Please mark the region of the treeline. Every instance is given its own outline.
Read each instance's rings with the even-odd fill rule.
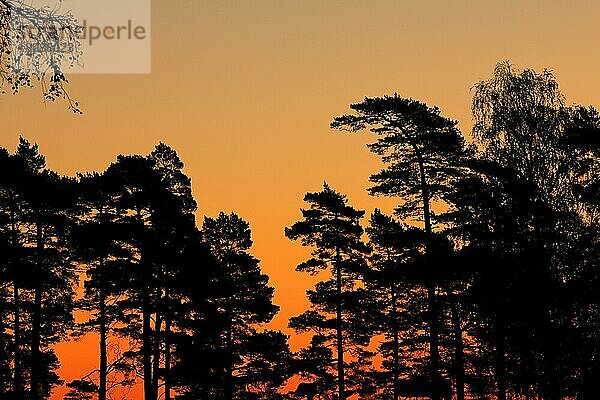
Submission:
[[[385,168],[371,176],[371,195],[397,198],[397,207],[390,216],[377,209],[369,216],[350,205],[348,198],[324,183],[322,191],[307,193],[300,220],[284,230],[287,237],[311,248],[313,255],[296,269],[316,276],[319,282],[307,292],[311,308],[290,320],[290,329],[311,333],[308,345],[293,354],[284,333],[263,328],[278,311],[268,279],[250,252],[252,242],[249,224],[233,213],[207,218],[198,229],[190,182],[175,151],[161,142],[148,156],[121,156],[102,173],[66,178],[49,171],[37,147],[22,138],[15,153],[0,152],[0,235],[2,284],[0,295],[0,399],[44,399],[59,382],[53,344],[94,331],[99,339],[97,370],[69,384],[68,399],[108,399],[111,392],[143,381],[144,399],[408,399],[598,399],[600,394],[600,230],[600,115],[592,106],[567,105],[551,72],[518,71],[507,63],[499,63],[492,78],[473,86],[473,132],[467,137],[435,107],[397,95],[371,98],[350,106],[353,113],[334,118],[331,128],[352,132],[371,132],[376,139],[368,148],[383,161]]]
[[[205,218],[200,231],[196,226],[194,214],[196,203],[191,194],[190,179],[182,173],[183,164],[173,149],[161,142],[149,156],[121,156],[102,173],[87,174],[72,178],[62,177],[47,169],[37,146],[21,138],[15,153],[0,150],[0,244],[2,248],[0,307],[0,399],[43,399],[49,397],[53,388],[62,382],[56,373],[59,363],[53,349],[53,344],[90,332],[98,334],[98,369],[79,380],[67,383],[70,389],[66,399],[106,399],[143,379],[144,399],[187,399],[277,398],[277,388],[287,379],[291,356],[286,337],[281,332],[255,329],[262,323],[270,321],[279,309],[272,302],[273,292],[256,259],[249,252],[252,242],[248,223],[235,214],[220,213],[217,218]]]
[[[438,108],[396,95],[368,99],[351,105],[352,113],[335,118],[330,127],[344,131],[372,133],[377,139],[367,147],[382,160],[385,168],[371,176],[371,195],[397,198],[399,204],[392,216],[375,210],[365,222],[365,212],[351,207],[346,196],[325,185],[321,192],[307,193],[301,219],[286,230],[286,236],[314,249],[311,257],[296,268],[324,278],[307,292],[311,308],[290,321],[290,326],[300,332],[313,332],[311,343],[297,354],[304,380],[297,392],[320,399],[362,398],[369,399],[429,398],[434,399],[600,399],[600,276],[599,261],[600,115],[592,106],[567,105],[552,72],[519,71],[506,62],[496,65],[494,76],[473,86],[473,132],[468,139],[457,129],[457,122],[444,117]]]

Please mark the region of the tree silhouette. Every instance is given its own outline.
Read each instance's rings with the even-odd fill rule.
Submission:
[[[0,175],[0,233],[0,245],[2,249],[2,263],[0,268],[2,284],[0,303],[0,398],[10,393],[16,398],[22,398],[21,388],[20,335],[20,321],[19,290],[20,278],[16,275],[20,264],[23,269],[22,260],[19,259],[23,253],[20,243],[21,232],[17,229],[21,214],[22,196],[18,188],[19,179],[24,171],[23,165],[5,149],[1,149],[0,158],[1,171],[12,171],[12,175],[4,173]],[[14,322],[11,324],[10,319],[11,315]]]
[[[574,155],[570,170],[572,177],[572,189],[576,206],[578,206],[578,210],[588,222],[598,225],[598,214],[600,202],[598,195],[598,186],[600,182],[596,172],[600,158],[600,113],[592,106],[587,107],[575,106],[570,109],[569,118],[565,128],[565,133],[561,139],[561,149]]]
[[[268,276],[261,272],[258,260],[248,253],[252,243],[250,225],[234,213],[228,215],[222,212],[215,218],[205,217],[202,227],[202,239],[207,243],[219,266],[215,284],[214,296],[209,300],[223,323],[221,337],[225,359],[224,398],[228,400],[234,399],[275,398],[278,387],[288,378],[285,369],[291,358],[287,344],[287,338],[279,332],[255,330],[257,325],[271,321],[279,309],[272,301],[274,289],[268,285]],[[271,372],[275,366],[278,373]]]
[[[173,320],[173,299],[169,286],[177,273],[176,261],[187,240],[198,236],[193,213],[197,205],[191,196],[190,180],[181,172],[183,164],[173,149],[160,143],[148,157],[134,156],[121,156],[106,172],[119,187],[120,195],[118,199],[121,217],[133,225],[128,243],[135,250],[134,267],[129,269],[129,276],[124,277],[128,289],[127,298],[118,304],[127,311],[124,326],[120,333],[140,343],[139,361],[143,370],[145,399],[155,399],[158,395],[161,378],[170,377],[171,327]],[[141,312],[141,322],[136,316]]]
[[[397,95],[378,98],[367,98],[361,103],[353,104],[349,107],[354,110],[355,114],[336,117],[330,127],[354,132],[368,129],[378,135],[377,141],[369,145],[370,150],[381,157],[388,167],[370,178],[376,185],[368,190],[374,195],[397,196],[402,202],[396,211],[403,218],[417,218],[422,220],[427,238],[425,244],[427,253],[431,256],[432,220],[431,203],[439,198],[447,190],[449,183],[458,171],[459,162],[464,152],[464,141],[456,126],[456,122],[443,117],[438,108],[430,108],[425,104],[415,100],[403,98]],[[437,400],[441,397],[441,383],[439,337],[440,331],[434,265],[428,261],[425,266],[429,269],[427,285],[430,342],[431,398]]]
[[[512,373],[518,390],[526,394],[539,393],[543,398],[554,399],[569,395],[571,377],[566,366],[575,361],[566,350],[581,338],[577,326],[573,325],[573,308],[579,296],[573,296],[573,290],[584,271],[587,276],[593,275],[594,266],[582,261],[580,243],[587,240],[580,232],[587,230],[582,224],[581,204],[576,202],[582,169],[587,162],[576,158],[577,153],[569,149],[569,142],[593,125],[593,114],[580,107],[569,108],[564,105],[564,101],[552,74],[546,70],[540,73],[530,70],[520,72],[506,62],[497,65],[493,79],[478,83],[474,89],[473,111],[475,122],[473,132],[481,151],[481,158],[495,165],[494,181],[503,182],[496,197],[502,200],[493,212],[502,215],[511,210],[511,221],[505,220],[500,232],[504,252],[510,256],[512,268],[494,283],[504,282],[510,290],[504,292],[503,311],[496,325],[497,346],[496,353],[500,400],[506,397],[509,364],[521,364],[520,370]],[[567,335],[573,338],[573,343],[561,340]],[[510,349],[518,352],[511,361]],[[528,294],[536,301],[524,301]],[[526,336],[533,343],[521,343]],[[504,344],[513,348],[504,349]]]
[[[402,386],[408,386],[420,373],[417,353],[426,349],[406,345],[409,341],[420,342],[416,327],[421,326],[421,316],[425,311],[418,300],[419,296],[415,278],[417,268],[422,259],[423,233],[417,228],[406,226],[376,209],[371,216],[369,225],[366,229],[371,245],[374,250],[369,260],[370,269],[364,276],[365,285],[374,305],[369,315],[378,322],[374,327],[373,335],[383,334],[385,338],[379,345],[380,352],[385,358],[381,368],[388,373],[378,373],[378,385],[382,391],[381,395],[395,400],[414,393],[402,393]]]
[[[468,289],[463,293],[476,317],[467,333],[479,344],[481,358],[471,361],[478,379],[471,380],[471,388],[481,393],[489,392],[495,387],[497,398],[507,398],[509,392],[520,393],[526,396],[540,395],[544,398],[563,398],[571,395],[575,382],[571,372],[580,367],[576,348],[583,346],[580,328],[572,322],[580,318],[574,311],[580,303],[579,296],[573,289],[579,285],[583,257],[580,246],[588,235],[577,215],[567,212],[556,212],[550,203],[539,200],[534,186],[520,178],[518,171],[484,160],[474,160],[469,163],[472,173],[455,183],[455,190],[445,198],[454,208],[447,215],[448,233],[461,247],[463,268],[470,274]],[[492,366],[495,383],[484,383],[486,365]]]
[[[297,266],[296,270],[315,274],[322,270],[331,270],[331,277],[318,283],[314,290],[308,291],[309,300],[312,304],[312,309],[290,320],[290,326],[298,331],[314,330],[316,334],[313,338],[306,355],[309,356],[315,352],[324,358],[329,352],[324,348],[329,341],[335,343],[336,352],[337,392],[339,399],[346,399],[348,395],[345,378],[345,365],[344,354],[352,344],[365,345],[369,343],[367,331],[360,323],[365,321],[356,317],[360,315],[360,307],[356,307],[364,296],[364,291],[356,286],[359,272],[364,266],[364,255],[368,252],[368,248],[361,240],[363,230],[359,222],[365,213],[350,206],[346,197],[332,189],[324,182],[323,191],[305,194],[304,201],[309,204],[309,208],[301,210],[304,219],[285,229],[286,236],[293,240],[300,240],[302,244],[313,248],[312,258]],[[330,377],[327,369],[322,369],[326,374],[318,386],[325,386]],[[326,365],[330,363],[329,357],[318,362]],[[360,349],[356,348],[360,360]]]
[[[468,148],[455,123],[424,103],[396,95],[368,99],[351,106],[355,113],[335,118],[331,127],[351,131],[371,130],[378,137],[369,147],[387,166],[371,177],[370,194],[397,197],[399,204],[393,217],[375,209],[363,230],[364,212],[349,205],[347,197],[324,184],[322,190],[305,194],[301,219],[285,229],[285,236],[313,250],[310,257],[295,268],[320,279],[306,294],[311,307],[288,322],[298,334],[311,333],[310,342],[295,354],[290,351],[286,334],[267,328],[280,308],[272,302],[274,290],[252,251],[251,225],[234,213],[205,217],[201,229],[196,226],[196,202],[177,151],[160,142],[149,155],[120,155],[104,172],[64,177],[48,169],[37,145],[21,138],[15,153],[0,148],[0,399],[44,400],[61,381],[55,344],[93,332],[98,338],[98,368],[68,384],[67,400],[107,400],[120,389],[142,380],[145,400],[240,399],[392,399],[409,398],[592,400],[600,395],[600,278],[598,172],[600,156],[600,115],[593,106],[566,105],[551,72],[519,71],[506,62],[498,64],[493,77],[473,86],[473,142]],[[8,3],[0,1],[0,13]]]
[[[157,269],[157,298],[155,324],[155,339],[153,374],[153,381],[154,390],[158,391],[159,384],[158,380],[161,373],[161,346],[164,347],[164,366],[162,370],[162,377],[165,384],[165,400],[171,400],[171,354],[172,328],[177,310],[181,303],[181,294],[177,292],[178,287],[180,270],[176,262],[182,258],[182,251],[189,241],[196,241],[199,237],[199,232],[195,225],[195,217],[192,213],[197,209],[197,204],[192,195],[191,180],[183,172],[184,165],[175,150],[161,142],[155,148],[148,156],[153,168],[159,174],[163,197],[158,199],[160,206],[155,208],[156,219],[155,223],[158,228],[154,230],[159,234],[158,239],[161,243],[161,252],[155,252],[156,260],[161,264],[162,268]],[[161,335],[161,324],[164,320],[164,330]]]
[[[474,123],[472,133],[481,149],[482,156],[493,160],[503,166],[510,167],[516,171],[519,177],[536,185],[540,195],[549,195],[553,201],[569,202],[571,198],[568,191],[569,179],[570,154],[564,151],[561,145],[568,120],[568,110],[564,103],[564,98],[551,71],[545,70],[539,73],[529,69],[520,72],[507,61],[496,64],[493,78],[475,83],[473,90],[472,110]]]
[[[119,192],[110,180],[110,176],[96,173],[79,176],[77,207],[78,221],[73,230],[73,246],[77,256],[78,262],[87,266],[84,296],[79,302],[78,307],[89,313],[89,318],[80,325],[78,334],[84,334],[95,330],[99,336],[99,361],[97,382],[92,379],[93,372],[83,379],[72,382],[68,385],[73,389],[69,395],[75,398],[90,392],[97,394],[99,400],[106,400],[110,389],[119,386],[131,385],[133,381],[131,366],[119,355],[110,363],[109,358],[109,336],[117,334],[114,326],[125,319],[118,302],[124,294],[122,275],[129,275],[124,271],[132,265],[127,261],[133,257],[130,247],[122,245],[131,234],[131,227],[127,221],[120,218],[118,203]],[[120,376],[111,379],[110,374]]]
[[[570,118],[566,128],[563,142],[566,151],[572,152],[575,159],[572,169],[573,176],[573,191],[576,202],[576,206],[585,224],[580,231],[584,233],[578,236],[577,251],[576,257],[586,266],[579,274],[579,278],[573,289],[578,295],[577,307],[580,312],[577,318],[580,327],[581,341],[579,350],[573,349],[577,353],[584,351],[579,355],[580,361],[576,368],[581,371],[581,388],[577,398],[583,400],[595,398],[600,394],[596,384],[597,380],[600,376],[600,364],[597,360],[600,350],[598,346],[599,331],[597,308],[599,300],[597,294],[600,289],[600,277],[598,273],[597,257],[598,222],[598,206],[600,202],[598,198],[598,167],[600,159],[600,116],[594,107],[575,106],[570,111]]]
[[[64,339],[73,321],[72,310],[76,276],[70,263],[69,229],[73,182],[45,169],[45,160],[38,150],[38,146],[20,138],[18,147],[13,156],[4,151],[4,161],[10,169],[3,170],[2,189],[4,195],[2,203],[3,221],[7,250],[3,265],[4,290],[9,290],[6,283],[10,283],[12,296],[4,297],[5,302],[11,301],[12,321],[10,325],[12,333],[12,360],[6,359],[12,366],[11,392],[15,399],[25,398],[38,399],[48,397],[52,387],[61,382],[54,371],[58,366],[58,361],[51,346]],[[4,379],[11,377],[9,372]]]

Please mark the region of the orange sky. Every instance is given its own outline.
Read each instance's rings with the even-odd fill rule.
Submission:
[[[152,6],[152,73],[148,75],[72,75],[69,93],[82,104],[85,114],[77,117],[65,109],[64,103],[44,105],[37,89],[21,95],[0,97],[0,145],[14,150],[19,133],[40,144],[50,167],[64,174],[103,169],[120,153],[148,153],[159,139],[173,146],[184,160],[199,206],[198,216],[234,210],[251,222],[255,243],[254,251],[276,288],[275,302],[283,307],[273,326],[283,329],[288,318],[304,310],[304,292],[312,280],[293,270],[307,252],[283,236],[283,228],[298,219],[302,196],[308,190],[318,190],[324,178],[337,190],[348,193],[353,204],[370,212],[376,205],[388,210],[390,203],[366,195],[367,176],[379,168],[378,160],[365,149],[366,137],[344,135],[327,128],[333,116],[346,112],[348,104],[364,97],[396,92],[440,106],[444,115],[460,120],[461,129],[470,129],[470,86],[478,80],[490,77],[495,63],[509,58],[516,66],[553,69],[569,102],[600,105],[600,52],[596,43],[600,35],[600,3],[593,1],[379,1],[246,1],[154,0]],[[95,342],[88,339],[85,343],[60,346],[63,378],[71,380],[96,365]]]

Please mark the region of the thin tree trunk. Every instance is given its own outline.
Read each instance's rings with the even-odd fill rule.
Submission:
[[[430,338],[429,337],[430,353],[431,385],[431,400],[440,400],[441,396],[440,389],[441,380],[440,369],[439,338],[439,331],[437,317],[438,313],[437,308],[436,287],[431,276],[431,282],[427,284],[427,295],[429,324]],[[418,159],[423,207],[424,227],[427,238],[426,249],[426,256],[430,261],[432,230],[429,192],[423,160],[419,152],[415,149]]]
[[[153,395],[155,399],[158,398],[159,380],[160,375],[161,347],[160,348],[161,339],[162,315],[157,311],[155,314],[154,339],[153,358]]]
[[[99,306],[100,310],[99,321],[100,349],[99,372],[99,386],[98,390],[99,400],[106,400],[107,394],[107,376],[108,372],[107,351],[107,329],[106,306],[104,274],[104,258],[102,255],[100,262],[101,285],[99,289]]]
[[[340,253],[339,248],[336,248],[336,282],[337,300],[336,309],[337,351],[337,361],[338,383],[338,392],[340,400],[345,400],[345,387],[344,364],[343,328],[342,313],[342,277],[340,257]]]
[[[154,400],[153,380],[152,373],[153,372],[152,365],[152,351],[151,320],[150,301],[147,284],[145,281],[142,291],[142,347],[144,386],[144,400]],[[148,268],[145,265],[144,268]]]
[[[165,345],[165,371],[164,375],[165,383],[165,400],[171,400],[171,337],[171,323],[172,325],[171,317],[167,317],[165,324],[165,339],[164,337]]]
[[[397,309],[396,292],[396,288],[393,284],[391,288],[391,292],[392,314],[391,312],[393,335],[393,400],[399,400],[399,336],[397,320]]]
[[[556,365],[556,351],[553,344],[554,330],[551,321],[550,309],[547,309],[544,324],[545,325],[543,341],[543,368],[545,377],[542,383],[544,392],[542,397],[546,400],[556,400],[561,398],[559,393],[560,387],[557,380]]]
[[[437,306],[437,298],[435,286],[431,283],[427,288],[428,311],[430,334],[430,346],[431,390],[431,400],[441,400],[440,386],[441,382],[440,373],[439,336],[439,331],[437,317],[438,313]]]
[[[100,280],[99,295],[99,348],[99,379],[98,394],[99,400],[106,400],[107,396],[107,380],[108,370],[107,347],[107,333],[106,298],[106,277],[104,269],[105,267],[105,252],[102,247],[99,262],[99,276]],[[104,221],[104,207],[100,205],[99,212],[99,221],[102,225]]]
[[[22,400],[24,397],[22,383],[21,348],[21,340],[20,307],[20,301],[19,286],[16,280],[13,286],[14,320],[14,339],[13,337],[14,345],[14,365],[13,388],[16,400]]]
[[[7,303],[5,300],[5,286],[0,290],[2,290],[0,301],[0,373],[4,373],[5,369],[5,365],[8,369],[8,357],[4,358],[5,355],[7,355],[7,348],[4,341],[5,327],[4,319],[6,315],[6,310],[5,306]],[[0,381],[0,399],[5,398],[6,387],[2,384],[3,381],[8,382],[10,377],[4,376]]]
[[[506,400],[507,398],[506,394],[507,390],[505,356],[505,324],[503,318],[497,314],[496,319],[496,340],[495,363],[495,367],[497,386],[498,391],[497,396],[498,400]]]
[[[462,333],[460,313],[456,297],[451,291],[450,294],[451,315],[454,334],[454,338],[455,358],[454,362],[455,372],[456,400],[465,400],[465,377],[464,354],[464,345],[462,337]]]
[[[597,344],[595,340],[590,340],[590,337],[594,338],[590,333],[590,314],[589,305],[585,304],[581,307],[582,313],[579,319],[579,323],[581,327],[582,332],[586,338],[584,345],[588,352],[582,356],[581,361],[580,374],[581,376],[580,381],[581,389],[577,397],[577,400],[591,400],[600,398],[600,389],[597,384],[598,380],[600,377],[600,362],[595,359],[594,355],[597,354]]]
[[[42,302],[42,286],[40,281],[43,269],[43,258],[44,242],[42,225],[38,221],[37,226],[37,233],[36,237],[37,243],[38,273],[40,276],[35,277],[34,304],[32,323],[31,355],[30,382],[30,400],[39,400],[41,397],[41,322]]]
[[[144,400],[157,400],[154,396],[152,371],[152,339],[151,318],[150,295],[150,277],[149,264],[147,261],[147,251],[146,238],[142,236],[141,254],[141,258],[140,262],[142,270],[143,278],[141,293],[142,297],[142,351]],[[143,227],[143,222],[141,216],[141,210],[137,207],[137,219],[139,224]]]
[[[150,320],[151,320],[149,293],[148,292],[147,283],[144,283],[144,287],[142,291],[142,342],[144,385],[144,400],[155,400],[153,396],[154,392],[153,390],[152,367],[152,345]]]
[[[35,288],[34,299],[34,308],[33,313],[32,332],[31,355],[31,385],[30,392],[31,390],[30,398],[33,400],[39,400],[41,396],[41,316],[42,291],[39,286]]]
[[[229,323],[227,329],[226,336],[226,350],[227,360],[226,371],[226,375],[225,396],[226,400],[233,400],[233,337],[231,316],[229,316]]]
[[[18,278],[15,274],[13,277],[13,314],[13,334],[14,360],[13,383],[13,392],[16,400],[24,400],[24,395],[22,385],[21,346],[20,303],[20,299]],[[18,234],[16,226],[14,204],[14,197],[12,197],[11,218],[11,228],[13,252],[12,272],[15,273],[17,268],[16,262],[18,258],[17,254],[18,246]]]

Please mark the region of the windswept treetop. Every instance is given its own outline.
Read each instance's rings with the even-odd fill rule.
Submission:
[[[462,149],[463,143],[460,133],[456,127],[457,122],[442,116],[438,107],[430,107],[420,101],[395,95],[371,98],[365,97],[364,102],[352,104],[350,107],[356,114],[336,117],[331,125],[332,128],[355,132],[369,128],[373,132],[381,136],[370,148],[377,154],[384,154],[386,150],[393,146],[409,147],[425,155],[432,155],[444,151],[458,150]]]
[[[381,158],[389,166],[370,178],[376,185],[369,189],[371,194],[390,196],[398,196],[404,200],[400,214],[407,217],[420,215],[424,201],[435,200],[443,191],[448,180],[456,173],[458,162],[464,154],[465,145],[463,137],[457,127],[457,122],[443,116],[437,107],[431,107],[419,101],[394,94],[389,96],[366,98],[360,103],[353,104],[349,107],[356,113],[336,117],[331,124],[331,128],[354,132],[367,129],[378,135],[376,142],[369,144],[370,150]]]

